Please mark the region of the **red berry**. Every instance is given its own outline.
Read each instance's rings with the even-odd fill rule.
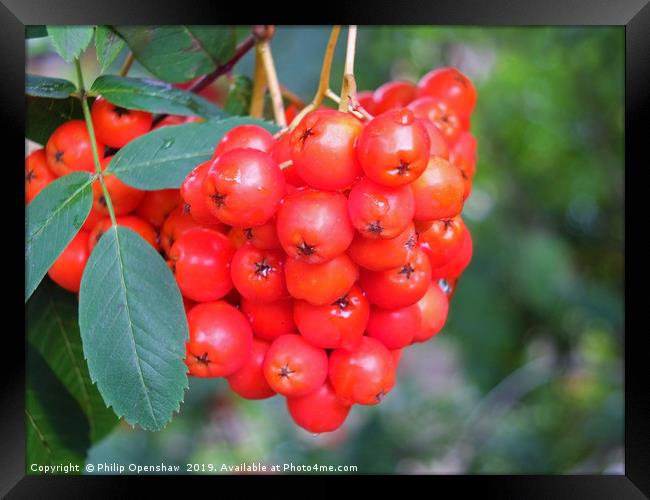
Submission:
[[[71,292],[79,292],[82,275],[89,257],[88,242],[89,234],[85,231],[79,231],[75,237],[70,242],[48,270],[49,277],[56,283],[63,288]]]
[[[141,203],[136,210],[137,215],[155,227],[160,228],[163,224],[168,216],[178,205],[183,202],[178,189],[163,189],[165,190],[147,191]]]
[[[127,185],[114,175],[108,175],[104,177],[104,182],[109,193],[115,215],[124,215],[128,214],[137,208],[144,198],[145,192]],[[102,187],[99,180],[95,180],[92,187],[93,191],[93,208],[99,213],[104,216],[109,214],[107,204]],[[100,164],[102,171],[104,171],[112,159],[112,156],[103,158]]]
[[[443,101],[437,98],[429,97],[420,97],[408,105],[418,119],[429,119],[441,132],[449,144],[452,143],[458,138],[460,133],[464,128],[461,118]]]
[[[298,174],[307,184],[315,188],[325,190],[339,190],[350,186],[361,173],[361,169],[355,153],[354,144],[363,127],[360,121],[351,114],[328,109],[320,109],[307,114],[301,121],[291,134],[291,158]]]
[[[326,381],[322,386],[311,393],[300,397],[291,397],[287,398],[287,407],[290,414],[295,423],[308,431],[316,434],[320,433],[333,431],[340,427],[348,416],[351,406],[342,403],[338,398],[330,383]]]
[[[270,250],[281,249],[282,247],[277,234],[277,225],[275,216],[266,223],[259,226],[243,228],[242,230],[246,241],[250,242],[257,248],[265,250]]]
[[[336,349],[331,353],[329,361],[329,379],[338,397],[343,403],[350,404],[374,405],[379,403],[382,399],[393,388],[395,381],[395,369],[393,357],[388,349],[380,342],[373,338],[364,336],[354,350]]]
[[[118,226],[128,227],[137,233],[153,247],[157,252],[159,249],[158,236],[154,228],[148,223],[139,217],[130,215],[116,217],[116,221]],[[89,251],[92,252],[95,246],[104,233],[112,226],[112,222],[109,216],[105,216],[95,225],[89,235],[88,244]]]
[[[365,177],[354,185],[349,194],[348,201],[348,210],[351,223],[365,238],[383,238],[388,239],[396,237],[406,229],[414,215],[415,205],[412,191],[409,185],[392,188],[378,184]]]
[[[430,142],[430,156],[436,156],[447,160],[450,156],[449,146],[446,139],[438,127],[431,122],[428,118],[418,118],[418,119],[426,129]]]
[[[265,302],[273,302],[288,297],[284,271],[285,254],[280,250],[261,250],[255,247],[250,243],[246,243],[237,250],[232,258],[231,269],[231,277],[234,285],[241,295],[249,300]]]
[[[253,149],[267,153],[270,153],[276,142],[271,133],[259,126],[250,124],[252,125],[241,125],[232,129],[225,134],[217,146],[212,158],[215,159],[229,151],[240,148],[248,148]]]
[[[173,244],[180,236],[190,229],[203,227],[198,222],[194,220],[189,213],[182,205],[173,210],[166,219],[160,231],[160,243],[163,250],[168,255]]]
[[[411,184],[412,191],[415,201],[414,220],[432,220],[450,218],[457,216],[463,208],[464,183],[461,171],[456,167],[440,157],[431,157],[426,169],[422,175]]]
[[[357,151],[359,160],[367,177],[380,184],[391,187],[395,187],[408,184],[418,177],[424,170],[428,161],[430,148],[430,141],[425,127],[408,108],[390,111],[371,120],[364,128],[357,142]]]
[[[84,120],[71,120],[60,125],[52,134],[46,144],[47,164],[51,171],[58,176],[62,176],[77,171],[95,172],[94,160],[89,133]],[[97,146],[100,161],[104,156],[104,145],[98,142]]]
[[[418,239],[413,223],[409,223],[405,230],[393,239],[387,239],[367,238],[356,232],[354,239],[347,252],[351,259],[360,266],[373,271],[382,271],[403,265],[407,260],[408,256],[417,243]]]
[[[314,305],[323,305],[330,304],[347,293],[358,278],[359,273],[358,268],[345,253],[327,262],[318,264],[310,264],[288,257],[285,263],[285,272],[287,288],[292,297],[304,300]]]
[[[354,348],[362,337],[368,323],[369,311],[369,304],[362,291],[358,286],[353,286],[349,292],[332,303],[319,306],[315,306],[304,300],[296,300],[294,306],[294,318],[299,331],[308,342],[317,347],[330,349],[335,348]]]
[[[269,398],[276,393],[268,384],[264,376],[262,368],[265,356],[270,346],[269,342],[254,338],[253,340],[252,351],[249,355],[243,366],[226,378],[231,389],[240,396],[246,399],[257,400]]]
[[[268,221],[275,213],[285,192],[285,179],[277,163],[269,154],[253,149],[232,149],[220,156],[209,168],[203,182],[203,190],[206,201],[213,215],[223,222],[232,226],[246,227],[262,225]]]
[[[416,98],[417,88],[415,84],[405,81],[392,81],[384,84],[379,87],[374,91],[373,98],[375,103],[374,114],[378,115],[393,109],[405,107]]]
[[[425,252],[429,258],[432,268],[440,267],[448,263],[461,249],[465,235],[465,225],[460,216],[454,218],[434,221],[429,229],[420,233],[418,239],[419,245]]]
[[[57,178],[50,170],[47,165],[45,149],[41,148],[32,152],[25,160],[25,195],[26,203],[28,203],[38,195],[43,188]]]
[[[383,309],[373,305],[370,310],[369,320],[367,329],[369,337],[374,338],[379,341],[390,350],[396,349],[400,349],[408,345],[413,341],[414,335],[422,329],[422,315],[417,303],[412,305],[397,309],[389,310]]]
[[[169,261],[174,273],[180,290],[184,296],[199,302],[215,301],[225,296],[233,286],[230,274],[230,265],[234,252],[234,248],[226,236],[214,230],[201,228],[195,228],[187,231],[178,238],[171,248],[169,254]]]
[[[328,358],[325,350],[317,348],[308,343],[299,335],[282,335],[273,341],[265,357],[263,368],[264,375],[270,387],[277,392],[283,395],[292,397],[303,396],[315,391],[326,381],[328,373]]]
[[[251,328],[244,315],[233,306],[223,301],[202,303],[193,307],[187,315],[190,337],[189,341],[186,345],[186,361],[190,375],[198,377],[216,377],[229,376],[242,368],[251,354],[253,347],[253,336]]]
[[[203,189],[203,182],[212,164],[212,161],[206,161],[196,167],[190,172],[181,185],[180,192],[184,202],[189,207],[189,211],[192,217],[198,222],[203,225],[212,226],[220,226],[223,224],[212,212],[209,204],[209,200],[205,195]]]
[[[376,115],[376,104],[374,98],[374,93],[371,91],[361,91],[357,93],[357,101],[366,111],[372,115]]]
[[[296,326],[294,322],[293,315],[294,302],[292,298],[283,299],[270,303],[251,301],[242,296],[241,303],[241,310],[246,315],[249,320],[255,335],[263,339],[269,340],[273,340],[279,336],[296,332]]]
[[[458,114],[468,116],[473,112],[477,98],[476,90],[470,79],[465,75],[455,68],[447,67],[432,70],[421,78],[418,84],[418,96],[429,96],[439,98],[447,102]]]
[[[121,148],[134,139],[148,132],[152,126],[152,114],[148,112],[128,109],[114,105],[102,97],[98,97],[92,105],[91,116],[94,130],[97,140],[104,144],[113,148]]]
[[[439,267],[432,268],[432,280],[443,279],[458,278],[464,271],[471,261],[473,249],[472,239],[469,230],[465,227],[462,245],[460,249],[448,263]]]
[[[365,292],[370,302],[386,309],[395,309],[414,304],[424,296],[431,279],[431,268],[427,255],[417,246],[410,254],[408,260],[404,265],[384,271],[371,271],[362,269],[360,273],[359,284]]]
[[[354,235],[354,230],[349,220],[347,205],[347,199],[340,193],[317,191],[309,189],[302,189],[296,191],[285,198],[277,213],[277,229],[278,237],[286,253],[290,256],[312,264],[325,262],[343,253],[351,243]]]
[[[443,327],[447,319],[449,304],[449,299],[438,283],[434,280],[424,296],[415,306],[421,312],[421,327],[415,330],[415,334],[413,340],[415,342],[423,342],[438,334]]]

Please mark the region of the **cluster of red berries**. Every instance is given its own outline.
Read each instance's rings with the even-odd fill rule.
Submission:
[[[477,94],[470,80],[454,68],[440,68],[429,73],[417,84],[389,82],[372,93],[360,93],[359,103],[376,117],[363,121],[348,113],[323,108],[310,112],[292,129],[275,138],[263,128],[249,124],[234,128],[223,137],[210,160],[195,167],[178,189],[141,193],[115,179],[109,188],[114,205],[127,205],[117,221],[136,230],[165,255],[184,298],[190,335],[185,354],[190,376],[226,378],[232,390],[246,399],[264,399],[279,393],[286,397],[289,413],[297,424],[313,433],[334,431],[345,421],[352,405],[376,405],[393,387],[402,347],[428,340],[442,330],[456,283],[472,257],[472,238],[460,215],[470,191],[476,163],[476,142],[468,129]],[[78,238],[86,238],[87,253],[110,223],[105,219],[91,223],[92,231],[76,238],[51,269],[50,276],[61,285],[77,292],[57,276],[56,268]],[[56,131],[46,146],[49,169],[61,151],[65,160],[66,144],[61,144]],[[98,189],[93,210],[100,217],[105,215]],[[118,193],[127,188],[134,193],[120,197]],[[114,147],[98,132],[99,140]]]

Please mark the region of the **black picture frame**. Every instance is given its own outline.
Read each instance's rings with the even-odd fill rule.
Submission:
[[[0,80],[1,113],[5,127],[2,137],[6,151],[19,156],[24,143],[24,81],[25,59],[24,29],[26,25],[61,24],[248,24],[261,21],[279,24],[342,24],[523,25],[617,25],[625,28],[625,216],[625,474],[606,476],[593,475],[529,476],[412,476],[413,481],[434,481],[434,488],[452,488],[455,495],[467,494],[477,488],[482,496],[513,498],[648,498],[650,494],[650,393],[643,330],[634,331],[635,318],[641,324],[641,312],[648,293],[640,286],[648,268],[642,257],[643,243],[631,244],[643,232],[645,214],[639,197],[633,197],[633,190],[644,190],[641,174],[648,168],[641,155],[650,107],[650,0],[581,0],[540,2],[532,0],[448,0],[432,2],[413,2],[334,3],[325,10],[305,5],[283,8],[277,3],[255,3],[254,16],[242,16],[245,7],[205,1],[179,3],[171,1],[19,0],[3,0],[0,4],[0,29],[3,51],[3,76]],[[105,476],[55,477],[25,476],[24,425],[24,339],[12,328],[6,328],[4,338],[2,403],[3,416],[0,428],[0,495],[12,498],[66,497],[124,497],[138,478]],[[5,200],[17,204],[9,217],[17,234],[5,239],[16,252],[4,262],[20,262],[18,246],[24,232],[15,213],[24,209],[21,193],[5,189]],[[20,283],[24,283],[24,273],[18,268],[5,302],[6,311],[19,310]],[[326,488],[335,488],[334,477],[300,477],[291,478],[301,482],[318,480]],[[385,478],[378,476],[353,478],[346,476],[343,481],[361,480],[370,485],[383,486]],[[12,160],[5,168],[19,190],[19,170]],[[252,480],[248,477],[220,477],[219,480]],[[167,478],[156,476],[157,485],[167,485]],[[142,480],[152,485],[152,476]],[[8,269],[21,267],[9,263]],[[432,496],[442,490],[431,489]]]

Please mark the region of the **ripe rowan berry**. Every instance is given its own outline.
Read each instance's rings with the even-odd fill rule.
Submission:
[[[299,335],[291,334],[281,336],[275,339],[266,354],[263,365],[264,375],[270,387],[277,392],[283,395],[292,397],[303,396],[315,391],[326,381],[328,374],[328,359],[326,351],[311,345]]]
[[[471,261],[473,250],[473,243],[469,230],[465,226],[464,235],[462,239],[462,244],[459,250],[449,262],[442,266],[436,267],[431,269],[432,280],[458,278],[464,271]]]
[[[285,264],[285,272],[287,288],[292,297],[304,300],[314,305],[323,305],[330,304],[347,293],[357,280],[359,273],[357,265],[344,253],[325,263],[309,264],[303,261],[287,257]]]
[[[320,109],[307,114],[301,121],[291,134],[291,158],[297,173],[309,186],[324,190],[339,190],[350,186],[362,172],[355,151],[354,144],[362,130],[363,126],[359,120],[351,114],[329,109]]]
[[[367,330],[368,336],[379,341],[390,350],[400,349],[410,344],[413,340],[415,333],[422,329],[422,315],[417,303],[402,308],[389,310],[380,308],[375,305],[371,306]]]
[[[110,197],[115,215],[124,215],[128,214],[137,208],[144,198],[145,192],[127,185],[114,175],[104,176],[104,182]],[[101,184],[99,180],[95,180],[92,185],[93,193],[93,209],[103,216],[109,215],[107,204]],[[112,159],[112,155],[101,160],[100,166],[103,172]]]
[[[464,192],[464,185],[462,173],[459,169],[447,161],[439,157],[431,157],[429,162],[423,174],[411,184],[415,205],[413,219],[418,220],[432,220],[450,218],[457,216],[463,208]]]
[[[38,195],[43,188],[57,178],[50,170],[47,164],[45,149],[42,148],[34,151],[25,158],[25,199],[27,204]]]
[[[49,277],[56,283],[63,288],[71,292],[78,293],[80,289],[80,285],[84,270],[89,257],[88,242],[89,236],[88,232],[82,230],[74,237],[54,262],[48,271]]]
[[[360,272],[359,283],[370,302],[386,309],[395,309],[414,304],[424,296],[431,279],[431,268],[428,258],[422,249],[416,247],[409,255],[407,261],[404,265],[384,271],[370,271],[362,268]]]
[[[452,218],[434,221],[430,228],[420,233],[418,239],[418,244],[425,252],[429,258],[432,268],[440,267],[448,263],[461,249],[465,235],[465,225],[460,216]]]
[[[151,224],[154,227],[159,228],[163,225],[166,219],[173,210],[183,202],[178,189],[162,189],[164,190],[146,191],[143,200],[136,210],[135,214]]]
[[[306,340],[316,347],[329,349],[338,348],[344,348],[351,349],[356,347],[364,332],[368,323],[369,313],[369,303],[359,286],[353,286],[347,293],[332,303],[319,306],[315,306],[304,300],[296,300],[294,304],[294,319],[299,331]]]
[[[288,297],[284,271],[285,254],[280,250],[262,250],[257,248],[250,243],[246,243],[235,252],[230,266],[232,282],[241,295],[249,300],[265,302],[273,302]]]
[[[289,256],[311,263],[320,263],[325,262],[343,253],[351,243],[354,235],[354,230],[349,220],[347,205],[347,199],[341,193],[318,191],[310,189],[299,189],[285,198],[277,213],[277,234],[283,248]]]
[[[186,344],[186,361],[190,375],[198,377],[216,377],[229,376],[241,369],[250,357],[253,346],[253,336],[251,328],[245,316],[237,309],[224,301],[200,303],[192,308],[187,315],[189,330],[189,340]]]
[[[367,123],[357,141],[357,153],[362,168],[367,177],[380,184],[391,187],[395,187],[407,184],[416,179],[425,169],[429,158],[430,146],[429,136],[422,122],[418,120],[410,109],[404,108],[391,111],[376,117]]]
[[[232,149],[223,154],[211,164],[203,181],[203,191],[208,206],[214,215],[221,221],[232,226],[247,227],[265,224],[275,213],[285,193],[285,179],[275,160],[269,154],[253,149]]]
[[[114,105],[102,97],[98,97],[93,103],[91,111],[91,117],[95,134],[98,141],[113,148],[121,148],[136,138],[148,132],[152,126],[152,114],[144,111],[129,109]]]
[[[381,271],[386,270],[400,266],[406,263],[409,254],[417,244],[418,238],[413,223],[409,223],[405,230],[393,239],[385,239],[367,238],[358,233],[356,233],[347,253],[352,260],[360,266],[373,271]]]
[[[254,333],[257,337],[268,340],[273,340],[279,336],[296,332],[296,326],[293,318],[294,300],[291,298],[282,299],[275,302],[263,302],[251,301],[242,296],[240,308],[247,317],[252,327]]]
[[[94,160],[90,137],[85,122],[81,120],[71,120],[59,126],[50,137],[46,145],[47,165],[56,176],[62,176],[77,171],[95,172]],[[97,147],[100,161],[104,156],[104,145],[98,142]]]
[[[430,156],[436,156],[447,160],[450,156],[449,146],[446,139],[438,127],[431,122],[428,118],[417,118],[426,129],[430,142]]]
[[[183,234],[190,229],[202,227],[189,213],[183,206],[178,206],[172,211],[166,219],[160,231],[160,245],[167,256],[169,254],[170,250],[175,241]]]
[[[344,404],[377,405],[392,389],[395,382],[395,369],[393,357],[388,349],[380,342],[373,338],[364,336],[354,350],[336,349],[330,354],[329,363],[329,379],[338,397]]]
[[[408,108],[412,110],[415,116],[420,119],[428,119],[439,129],[449,144],[455,142],[464,128],[462,120],[446,103],[446,102],[434,97],[421,97],[410,103]]]
[[[430,285],[428,290],[420,301],[415,305],[421,313],[421,327],[414,330],[413,342],[423,342],[438,334],[442,329],[447,319],[449,304],[449,299],[435,279]]]
[[[189,298],[198,302],[214,301],[222,298],[230,291],[233,286],[230,274],[231,261],[235,250],[228,238],[221,233],[214,230],[202,228],[194,228],[186,231],[175,241],[169,252],[169,263],[175,275],[181,293]]]
[[[198,222],[203,225],[221,227],[223,223],[212,213],[208,199],[203,190],[203,182],[213,161],[206,161],[193,169],[184,180],[181,186],[180,191],[183,201],[189,208],[190,215]]]
[[[315,434],[334,431],[340,427],[346,419],[352,406],[344,404],[340,401],[330,383],[327,380],[322,386],[309,394],[299,397],[287,397],[287,407],[290,415],[296,424],[308,431]]]
[[[418,96],[427,96],[439,98],[447,102],[458,114],[468,116],[473,112],[476,103],[477,97],[476,89],[470,79],[456,68],[446,67],[435,69],[423,76],[418,83]]]
[[[348,196],[348,211],[351,223],[359,233],[368,238],[383,238],[388,239],[396,237],[406,229],[413,217],[415,210],[415,203],[411,187],[407,185],[391,188],[376,183],[364,177],[353,186]]]
[[[116,221],[118,226],[128,227],[137,233],[153,247],[157,252],[160,249],[158,241],[158,236],[155,229],[148,223],[139,217],[130,215],[116,217]],[[102,236],[112,225],[111,217],[105,216],[95,225],[89,235],[88,244],[89,251],[91,252]]]
[[[396,108],[403,108],[416,98],[417,88],[415,84],[405,81],[391,81],[382,85],[375,90],[373,94],[373,99],[375,104],[373,114],[378,115]]]
[[[255,400],[265,399],[275,395],[275,391],[269,386],[263,372],[263,364],[265,356],[270,346],[269,342],[255,338],[253,340],[252,350],[243,366],[227,377],[228,384],[233,391],[240,396],[246,399]]]
[[[276,142],[271,133],[257,125],[249,124],[235,127],[228,131],[219,142],[211,159],[216,159],[225,153],[234,149],[247,148],[258,150],[270,154]]]
[[[376,104],[374,100],[374,93],[371,91],[361,91],[357,93],[357,100],[361,107],[363,107],[366,111],[372,115],[377,115],[376,108]]]

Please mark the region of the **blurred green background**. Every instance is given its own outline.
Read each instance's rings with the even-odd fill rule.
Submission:
[[[163,432],[149,433],[121,426],[90,451],[88,462],[159,464],[209,463],[234,465],[244,462],[357,465],[359,473],[623,473],[623,161],[624,32],[622,27],[538,27],[502,28],[424,27],[360,27],[355,68],[359,89],[373,89],[391,79],[416,80],[433,67],[454,64],[474,80],[479,96],[471,127],[478,140],[478,168],[473,193],[463,213],[474,239],[474,259],[458,284],[447,326],[433,341],[405,349],[398,372],[398,385],[379,407],[354,407],[345,426],[333,434],[314,436],[292,425],[280,396],[261,402],[246,402],[230,392],[224,380],[192,380],[180,413]],[[281,82],[308,101],[315,89],[329,28],[279,27],[271,45]],[[29,40],[29,73],[69,76],[72,70],[51,54],[46,39]],[[336,89],[341,76],[344,42],[340,42],[331,86]],[[253,58],[248,56],[234,71],[251,75]],[[96,70],[92,49],[83,62],[90,78]]]

